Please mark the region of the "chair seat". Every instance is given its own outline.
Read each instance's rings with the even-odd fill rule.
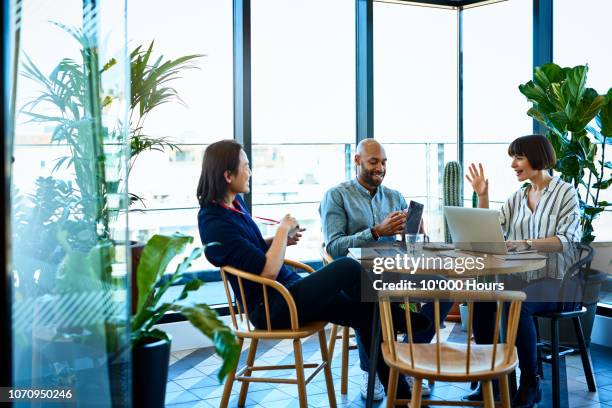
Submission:
[[[546,318],[555,318],[559,319],[570,318],[582,315],[586,313],[586,309],[587,308],[583,307],[579,310],[574,311],[558,312],[541,312],[533,313],[533,316],[537,317]]]
[[[467,344],[449,342],[440,344],[441,354],[441,362],[440,373],[437,372],[436,357],[436,344],[413,344],[414,356],[414,370],[411,364],[411,352],[409,344],[397,342],[395,343],[397,358],[397,363],[392,363],[387,347],[383,347],[383,355],[388,365],[392,364],[402,372],[414,377],[446,381],[468,381],[492,378],[509,373],[516,367],[518,360],[515,347],[509,363],[505,364],[503,360],[507,344],[498,344],[495,361],[495,367],[491,371],[491,358],[493,350],[493,345],[471,345],[470,373],[466,375],[466,364]]]
[[[248,330],[246,321],[239,324],[239,329],[235,330],[235,334],[240,337],[245,338],[272,339],[301,339],[312,335],[323,329],[328,322],[318,321],[309,323],[301,326],[295,331],[288,329],[260,330]]]

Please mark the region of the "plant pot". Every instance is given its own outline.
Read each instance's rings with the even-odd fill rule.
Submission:
[[[164,408],[170,353],[170,341],[163,340],[152,338],[147,338],[135,346],[132,351],[132,399],[134,407],[160,408]]]
[[[589,276],[586,284],[583,305],[586,309],[586,313],[580,317],[582,327],[585,341],[589,347],[591,339],[591,334],[595,317],[601,287],[603,283],[607,278],[607,274],[595,269],[590,269]],[[576,348],[579,346],[575,335],[573,323],[570,319],[560,320],[559,330],[560,344],[566,346]],[[541,340],[550,341],[550,323],[549,319],[538,319]]]
[[[451,322],[458,322],[461,320],[459,308],[459,302],[454,302],[445,320]]]
[[[467,331],[468,321],[469,317],[468,312],[468,305],[466,304],[461,303],[459,306],[460,315],[461,321],[461,330],[463,331]]]

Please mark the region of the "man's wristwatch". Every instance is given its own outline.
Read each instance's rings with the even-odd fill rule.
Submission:
[[[533,240],[529,239],[527,239],[526,241],[525,239],[526,246],[527,244],[527,249],[530,250],[532,249],[533,244]]]
[[[371,227],[370,229],[372,236],[375,240],[378,240],[380,237],[376,232],[374,227]]]

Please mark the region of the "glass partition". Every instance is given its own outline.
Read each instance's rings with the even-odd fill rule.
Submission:
[[[17,387],[64,390],[57,402],[69,397],[78,406],[128,406],[130,402],[129,313],[127,230],[126,160],[129,154],[125,130],[129,93],[129,68],[125,44],[125,2],[71,1],[58,2],[47,1],[21,1],[15,20],[15,88],[14,144],[11,187],[12,267],[13,382]],[[27,401],[16,406],[32,406]]]

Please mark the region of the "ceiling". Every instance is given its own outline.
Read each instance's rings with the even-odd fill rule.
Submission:
[[[389,3],[413,5],[420,6],[431,7],[454,8],[460,9],[476,7],[508,0],[374,0],[380,2],[385,2]]]

